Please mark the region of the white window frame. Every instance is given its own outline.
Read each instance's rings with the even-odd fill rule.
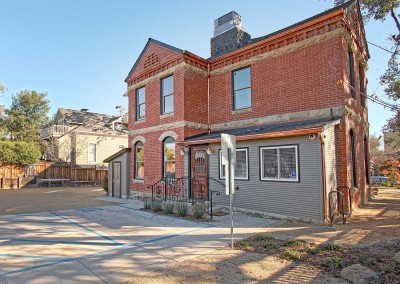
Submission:
[[[88,143],[88,163],[96,163],[97,161],[97,144],[95,143]],[[94,161],[90,161],[90,155],[91,157],[90,150],[90,145],[94,145],[95,153]]]
[[[234,180],[249,180],[249,159],[248,148],[238,148],[237,147],[236,152],[241,151],[245,151],[246,155],[246,176],[244,177],[237,177],[235,176]],[[219,153],[219,179],[224,180],[225,178],[225,176],[223,174],[222,155],[222,151],[220,148]]]
[[[260,167],[260,180],[265,181],[276,181],[295,182],[299,182],[299,162],[298,149],[298,145],[286,145],[284,146],[272,146],[260,147],[259,153]],[[279,149],[284,149],[287,148],[294,148],[295,150],[296,166],[296,177],[295,179],[291,178],[280,178],[280,153]],[[263,150],[265,150],[266,149],[277,149],[278,157],[278,178],[268,177],[264,177],[264,161]]]

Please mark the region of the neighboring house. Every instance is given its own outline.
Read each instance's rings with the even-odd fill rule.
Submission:
[[[222,191],[221,195],[213,197],[216,204],[229,205],[229,200],[224,189],[215,180],[224,183],[225,176],[220,157],[220,133],[229,133],[237,136],[235,183],[241,189],[235,193],[234,206],[246,210],[319,222],[328,222],[330,214],[329,193],[341,186],[350,187],[353,207],[367,199],[369,193],[368,152],[368,117],[365,72],[369,55],[359,6],[356,1],[350,1],[281,30],[259,38],[253,38],[242,28],[240,16],[234,11],[215,20],[214,36],[211,40],[211,57],[207,60],[185,50],[179,49],[153,39],[149,40],[126,78],[129,100],[129,140],[131,148],[131,189],[134,194],[150,194],[148,187],[164,178],[194,177],[208,188]],[[345,201],[349,204],[349,197],[345,194]]]
[[[384,141],[384,150],[385,154],[396,154],[400,153],[400,133],[398,132],[385,132],[383,133]]]
[[[124,116],[114,116],[90,112],[86,109],[78,110],[59,108],[55,116],[53,125],[41,131],[41,138],[46,141],[47,149],[47,156],[50,160],[70,162],[74,165],[102,165],[104,159],[124,148],[128,146],[127,123],[127,118]]]

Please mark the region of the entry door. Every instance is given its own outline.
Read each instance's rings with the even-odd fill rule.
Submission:
[[[121,162],[113,162],[112,173],[112,196],[115,197],[121,198]]]
[[[208,159],[205,146],[194,146],[196,147],[192,147],[191,159],[191,175],[194,180],[198,181],[205,186],[205,187],[208,191]],[[193,191],[198,191],[198,187],[196,190],[196,185],[193,184]]]

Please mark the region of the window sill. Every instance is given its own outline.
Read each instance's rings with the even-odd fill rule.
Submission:
[[[140,124],[142,124],[146,122],[146,121],[144,118],[143,120],[139,120],[134,122],[135,125]]]
[[[174,116],[174,113],[166,113],[168,114],[164,114],[160,115],[160,119],[161,119]]]
[[[237,110],[233,110],[232,112],[232,115],[245,113],[252,112],[252,108],[250,107],[248,108],[241,109]]]
[[[144,184],[144,179],[133,179],[133,183],[142,184]]]

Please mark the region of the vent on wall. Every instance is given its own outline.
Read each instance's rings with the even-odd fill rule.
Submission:
[[[148,56],[144,64],[144,68],[147,68],[157,64],[159,62],[159,58],[157,54],[152,53],[152,54]]]

